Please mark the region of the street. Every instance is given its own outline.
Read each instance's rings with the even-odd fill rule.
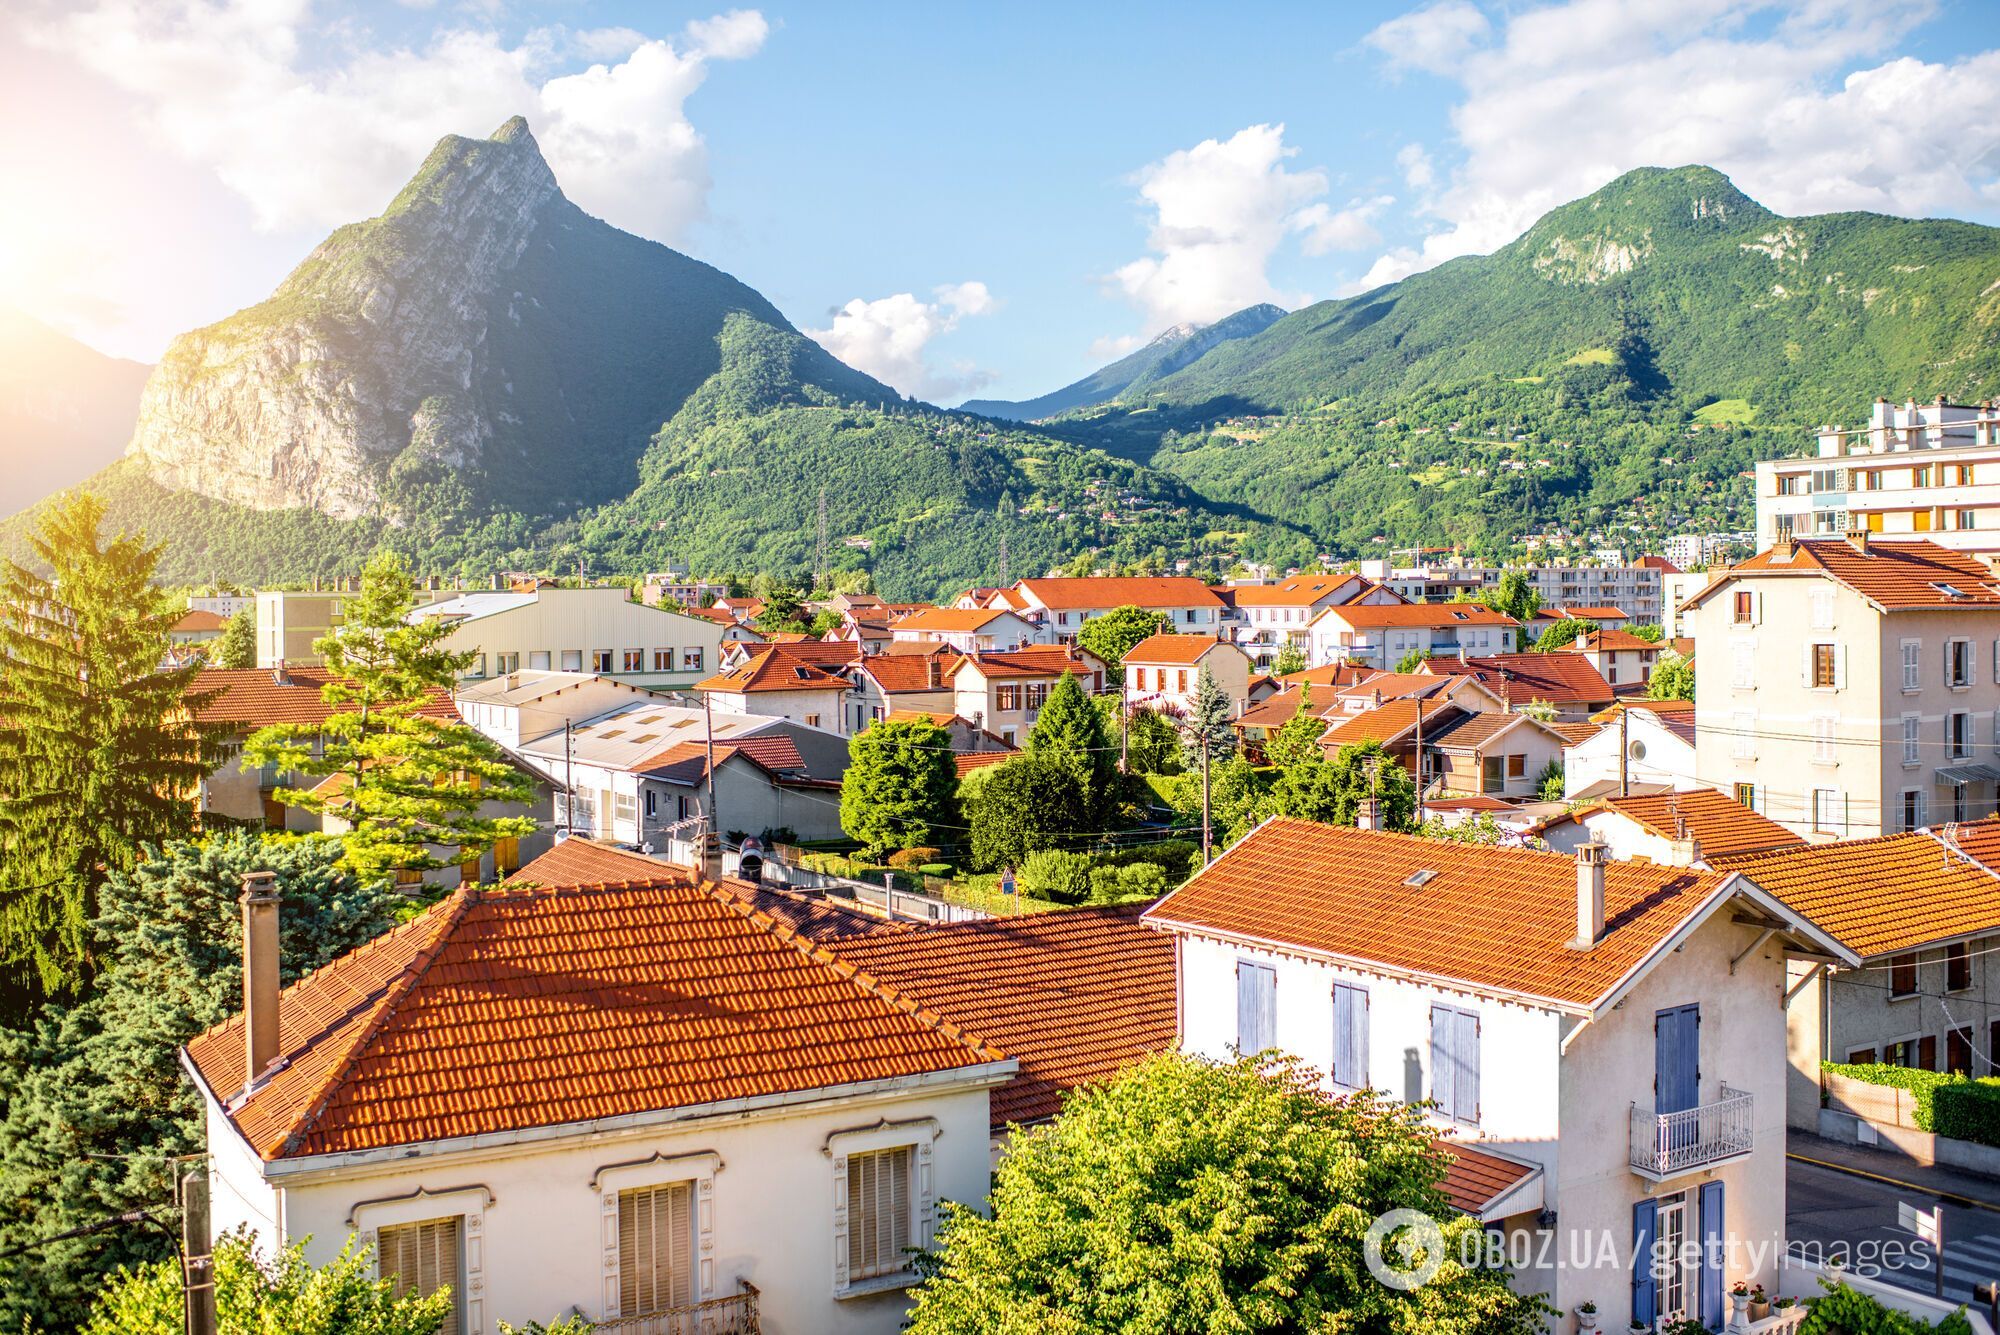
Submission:
[[[1946,1299],[1970,1305],[1974,1285],[2000,1280],[2000,1207],[1968,1203],[1972,1199],[2000,1203],[2000,1184],[1965,1176],[1925,1192],[1794,1159],[1788,1161],[1787,1233],[1794,1249],[1813,1257],[1847,1256],[1855,1269],[1927,1294],[1936,1292],[1931,1248],[1917,1245],[1913,1234],[1897,1226],[1899,1201],[1924,1210],[1944,1206]],[[1869,1168],[1885,1177],[1928,1177],[1921,1169],[1899,1174],[1894,1160]]]

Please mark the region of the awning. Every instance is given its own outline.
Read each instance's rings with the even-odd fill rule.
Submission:
[[[1943,784],[1956,785],[1985,781],[2000,781],[2000,766],[1974,763],[1937,769],[1935,774],[1936,782]]]

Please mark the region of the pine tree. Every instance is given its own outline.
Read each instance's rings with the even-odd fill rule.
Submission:
[[[448,691],[473,655],[443,647],[451,627],[431,616],[409,619],[415,605],[411,578],[398,557],[382,552],[368,563],[359,596],[345,603],[343,625],[313,644],[331,675],[321,697],[336,709],[322,724],[278,724],[253,733],[244,747],[245,765],[270,765],[311,776],[341,776],[340,782],[304,790],[280,787],[274,796],[288,805],[333,817],[346,824],[344,864],[368,881],[398,870],[417,870],[473,861],[500,840],[534,832],[533,818],[481,816],[480,808],[489,802],[524,805],[532,798],[532,782],[486,737],[462,723],[420,713],[441,691]],[[431,852],[439,846],[455,853],[445,858]]]
[[[1059,766],[1073,778],[1079,788],[1086,820],[1095,826],[1110,818],[1118,795],[1116,748],[1099,713],[1073,674],[1065,671],[1049,694],[1027,736],[1024,749],[1030,754]]]
[[[163,670],[176,605],[151,583],[160,551],[132,535],[100,540],[104,506],[96,496],[82,492],[49,508],[30,544],[47,577],[9,561],[0,583],[0,800],[0,958],[48,995],[78,989],[91,968],[86,930],[105,874],[134,866],[144,845],[186,834],[195,822],[194,794],[211,769],[217,733],[190,716],[203,701],[187,695],[201,664]]]
[[[257,622],[255,603],[245,606],[228,620],[214,648],[214,665],[226,669],[248,669],[255,666]]]
[[[1188,716],[1183,723],[1190,750],[1199,754],[1206,738],[1208,759],[1213,763],[1236,752],[1236,738],[1230,702],[1205,663],[1199,670]]]
[[[850,763],[841,780],[840,823],[849,837],[860,840],[875,856],[893,850],[934,844],[933,831],[948,821],[957,780],[948,733],[925,719],[879,722],[849,740]]]

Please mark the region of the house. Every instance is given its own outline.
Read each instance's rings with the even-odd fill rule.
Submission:
[[[1232,722],[1240,747],[1254,760],[1262,760],[1264,744],[1286,724],[1295,718],[1301,702],[1300,689],[1294,688],[1271,696],[1261,702],[1246,707]],[[1306,703],[1314,715],[1323,719],[1332,718],[1338,711],[1338,704],[1323,691],[1309,689]]]
[[[1657,864],[1703,868],[1726,865],[1730,859],[1805,843],[1799,836],[1713,788],[1605,798],[1571,809],[1540,824],[1531,832],[1555,851],[1568,853],[1587,841],[1604,844],[1613,859],[1650,861]]]
[[[1660,651],[1659,645],[1622,630],[1599,629],[1580,636],[1569,647],[1555,651],[1577,654],[1587,660],[1616,692],[1623,694],[1643,693]]]
[[[526,738],[544,735],[628,704],[662,702],[652,692],[616,678],[586,674],[523,670],[500,677],[477,681],[457,687],[452,696],[459,717],[505,748],[516,749]]]
[[[1352,574],[1321,576],[1296,576],[1270,584],[1233,584],[1215,587],[1214,592],[1224,602],[1227,634],[1261,667],[1271,666],[1281,648],[1291,644],[1310,658],[1310,622],[1328,607],[1340,604],[1396,604],[1404,601],[1399,594]]]
[[[1515,1277],[1565,1311],[1591,1301],[1605,1330],[1688,1317],[1722,1328],[1727,1286],[1739,1281],[1776,1288],[1785,1226],[1784,1020],[1778,1006],[1789,960],[1855,964],[1855,954],[1745,874],[1607,862],[1597,844],[1574,857],[1279,819],[1266,822],[1146,913],[1145,921],[1176,938],[1182,1047],[1215,1058],[1276,1048],[1323,1072],[1329,1093],[1368,1087],[1410,1103],[1430,1103],[1425,1116],[1450,1146],[1488,1157],[1506,1170],[1478,1217],[1532,1260]],[[1606,1238],[1616,1240],[1615,1262],[1559,1265],[1555,1258],[1603,1256]],[[1660,1274],[1648,1265],[1658,1240],[1670,1265]]]
[[[1035,721],[1050,691],[1065,673],[1075,676],[1088,695],[1102,692],[1107,671],[1102,661],[1086,652],[1067,646],[1039,646],[1017,651],[984,653],[959,657],[946,666],[943,678],[952,684],[953,713],[1000,737],[1009,746],[1019,745]]]
[[[866,658],[846,674],[850,687],[847,708],[849,732],[857,732],[902,710],[952,715],[957,699],[947,672],[958,656],[947,650],[923,654],[884,653]]]
[[[1428,788],[1438,776],[1437,755],[1432,748],[1433,739],[1445,733],[1470,714],[1450,702],[1433,702],[1420,696],[1397,699],[1358,713],[1337,712],[1318,742],[1330,760],[1345,746],[1375,743],[1407,770],[1421,788]]]
[[[180,617],[169,629],[169,644],[176,646],[186,646],[207,644],[220,638],[229,619],[211,611],[191,608]]]
[[[1535,616],[1533,630],[1537,636],[1550,625],[1562,620],[1584,620],[1595,622],[1600,629],[1622,629],[1633,623],[1633,618],[1619,606],[1605,604],[1592,604],[1563,602],[1544,606]]]
[[[1333,697],[1343,712],[1354,713],[1376,708],[1389,700],[1421,698],[1434,701],[1450,701],[1468,712],[1502,711],[1506,707],[1500,696],[1477,678],[1469,675],[1440,675],[1424,673],[1373,672],[1352,685],[1334,687]]]
[[[1043,641],[1041,629],[1014,612],[1002,608],[962,609],[928,608],[897,619],[890,627],[891,639],[897,642],[938,642],[962,653],[997,650],[1008,651]]]
[[[814,664],[808,657],[788,652],[793,646],[765,646],[732,669],[694,684],[715,710],[786,719],[843,736],[849,732],[847,702],[849,684],[845,677]]]
[[[1579,655],[1533,652],[1490,655],[1481,659],[1429,658],[1418,670],[1422,674],[1471,676],[1500,697],[1510,709],[1541,701],[1554,707],[1558,719],[1577,723],[1614,703],[1615,693],[1597,670]]]
[[[1201,670],[1206,669],[1229,702],[1233,711],[1240,711],[1250,695],[1251,657],[1235,644],[1207,636],[1162,633],[1148,637],[1129,650],[1123,659],[1125,707],[1185,716],[1191,711]]]
[[[1703,787],[1697,776],[1695,745],[1695,710],[1693,701],[1626,699],[1590,717],[1600,728],[1564,750],[1565,800],[1592,800],[1619,792],[1621,784],[1628,790],[1687,790]]]
[[[669,602],[651,606],[631,598],[627,588],[563,588],[539,585],[514,590],[466,593],[417,608],[411,618],[435,617],[453,628],[441,643],[447,649],[473,655],[460,680],[502,677],[519,670],[587,672],[661,689],[687,688],[714,669],[723,643],[722,628]]]
[[[995,594],[988,604],[1017,612],[1042,629],[1044,639],[1059,644],[1072,644],[1084,621],[1126,605],[1164,614],[1172,631],[1213,636],[1221,634],[1223,603],[1205,583],[1192,577],[1092,577],[1028,579]]]
[[[518,887],[461,889],[376,941],[280,991],[278,899],[268,879],[245,884],[245,1012],[190,1041],[181,1058],[205,1105],[212,1219],[217,1232],[242,1228],[265,1250],[303,1241],[310,1264],[328,1264],[353,1237],[373,1252],[379,1272],[421,1292],[452,1289],[451,1329],[472,1335],[573,1312],[638,1329],[759,1329],[890,1335],[904,1318],[914,1250],[930,1245],[942,1201],[982,1199],[990,1174],[991,1092],[1017,1076],[1018,1061],[724,889],[668,864],[565,846],[526,870]]]
[[[722,596],[716,598],[710,606],[715,610],[726,614],[739,623],[747,623],[763,613],[766,604],[762,599],[751,597]]]
[[[1483,712],[1466,714],[1432,732],[1427,727],[1424,740],[1440,796],[1484,796],[1515,800],[1535,798],[1550,767],[1560,767],[1567,739],[1557,724],[1546,723],[1522,713]]]
[[[1317,664],[1341,662],[1387,669],[1398,667],[1409,655],[1459,654],[1474,658],[1513,652],[1519,645],[1519,622],[1479,603],[1399,603],[1387,605],[1345,604],[1329,607],[1317,615],[1308,628],[1311,661]]]
[[[719,628],[723,645],[752,644],[763,644],[767,638],[753,627],[739,620],[727,609],[712,607],[686,609],[689,615],[708,621]]]
[[[1849,537],[1778,544],[1729,569],[1689,600],[1682,613],[1702,648],[1703,671],[1697,674],[1697,767],[1704,779],[1799,833],[1854,838],[1992,814],[2000,768],[1992,722],[2000,703],[2000,638],[1992,629],[2000,598],[1992,569],[1983,560],[1924,541],[1874,541],[1865,530]]]
[[[1729,868],[1786,897],[1852,951],[1858,960],[1844,968],[1794,964],[1786,989],[1790,1050],[1790,1115],[1792,1126],[1852,1141],[1854,1128],[1822,1108],[1821,1062],[1872,1062],[1988,1077],[2000,1074],[2000,896],[1995,890],[2000,869],[2000,823],[1986,820],[1965,825],[1797,847],[1731,859]]]

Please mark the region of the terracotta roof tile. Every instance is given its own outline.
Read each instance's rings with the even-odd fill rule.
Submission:
[[[1454,1208],[1481,1219],[1487,1208],[1538,1172],[1537,1166],[1450,1140],[1438,1140],[1437,1144],[1449,1160],[1440,1188]]]
[[[1952,551],[1926,540],[1870,541],[1865,555],[1844,539],[1798,541],[1788,558],[1772,547],[1736,565],[1689,598],[1686,606],[1696,606],[1743,576],[1831,577],[1886,610],[1912,608],[1990,610],[2000,606],[2000,584],[1995,583],[1994,570],[1976,557]]]
[[[1139,642],[1124,657],[1123,662],[1129,664],[1193,665],[1208,653],[1227,642],[1208,636],[1163,633],[1151,636]]]
[[[1570,948],[1576,921],[1576,866],[1573,858],[1553,853],[1466,844],[1278,818],[1265,823],[1152,909],[1148,921],[1310,951],[1579,1009],[1594,1009],[1628,973],[1707,903],[1727,879],[1722,875],[1621,861],[1606,866],[1607,929],[1588,952]],[[1422,870],[1434,873],[1416,887],[1408,881]]]
[[[1341,604],[1326,608],[1317,620],[1336,620],[1356,628],[1420,626],[1446,628],[1461,626],[1519,626],[1513,618],[1476,603],[1413,603],[1385,605],[1365,604]]]
[[[220,631],[227,623],[227,619],[214,612],[202,609],[190,609],[170,627],[171,632],[192,633],[211,631]]]
[[[1549,826],[1582,818],[1598,810],[1621,814],[1653,834],[1670,840],[1690,836],[1698,840],[1704,861],[1709,862],[1767,850],[1802,846],[1806,841],[1785,827],[1749,809],[1729,795],[1710,789],[1603,798],[1589,807],[1575,809],[1545,823]]]
[[[1342,663],[1326,665],[1288,674],[1278,679],[1287,687],[1305,684],[1340,688],[1352,685],[1378,674],[1380,670],[1351,664]]]
[[[1004,762],[1018,752],[1011,750],[999,751],[955,752],[953,756],[954,767],[958,776],[962,778],[971,772]]]
[[[1340,716],[1332,728],[1321,737],[1320,744],[1329,749],[1365,742],[1388,743],[1414,733],[1420,706],[1422,710],[1427,744],[1434,738],[1433,728],[1441,734],[1464,715],[1457,707],[1444,702],[1432,702],[1419,697],[1393,700],[1360,713]]]
[[[1572,648],[1555,652],[1575,652],[1621,650],[1646,651],[1657,651],[1661,646],[1624,630],[1614,629],[1602,629],[1588,632],[1574,641]]]
[[[1063,646],[1031,646],[1009,651],[984,651],[955,659],[946,670],[947,677],[969,666],[975,667],[988,678],[1057,677],[1066,671],[1076,675],[1088,689],[1089,674],[1100,669],[1096,659]]]
[[[1557,653],[1501,654],[1464,660],[1447,657],[1427,658],[1423,671],[1430,674],[1471,676],[1517,705],[1538,699],[1555,704],[1607,704],[1616,699],[1613,690],[1600,673],[1582,655]]]
[[[809,657],[785,651],[800,646],[775,646],[759,650],[734,669],[696,683],[695,690],[731,694],[801,690],[842,691],[848,689],[846,681],[812,662]]]
[[[203,669],[187,688],[189,697],[217,693],[197,714],[202,721],[232,725],[245,731],[281,723],[317,724],[348,706],[331,706],[321,698],[321,690],[334,676],[321,667],[294,667],[285,669]],[[440,690],[417,712],[428,717],[459,721],[459,715],[448,690]]]
[[[868,657],[857,669],[871,677],[885,694],[945,692],[950,690],[949,675],[959,659],[956,654],[948,652],[941,654],[885,654]]]
[[[1042,606],[1058,610],[1088,610],[1132,605],[1144,608],[1219,608],[1223,605],[1212,590],[1200,580],[1188,577],[1084,577],[1080,578],[1050,578],[1021,580],[1014,588],[1032,595]]]
[[[895,622],[892,628],[898,632],[920,633],[935,637],[951,633],[968,633],[978,631],[1005,616],[1014,615],[1005,609],[984,608],[980,609],[931,608],[905,616]]]
[[[1338,593],[1348,586],[1358,584],[1357,577],[1345,576],[1292,578],[1272,585],[1237,585],[1216,589],[1217,594],[1233,602],[1237,607],[1304,607]]]

